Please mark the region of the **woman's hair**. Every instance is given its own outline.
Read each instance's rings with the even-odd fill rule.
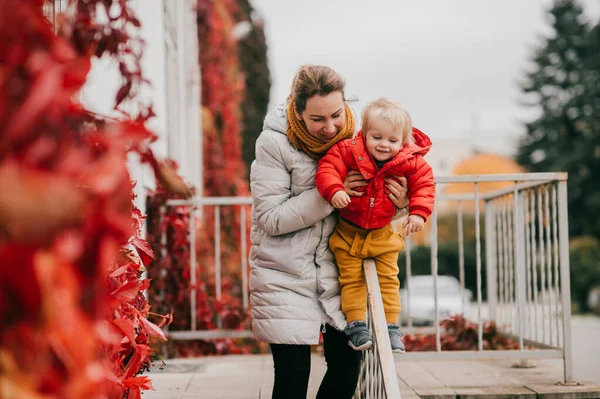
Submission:
[[[293,80],[290,95],[287,102],[294,101],[297,113],[302,113],[306,108],[306,103],[308,99],[316,95],[324,96],[336,91],[340,91],[344,95],[345,82],[341,75],[331,68],[326,66],[322,66],[306,64],[300,67]]]
[[[388,122],[401,134],[402,140],[402,145],[413,141],[412,130],[412,118],[405,108],[399,104],[386,98],[381,98],[368,103],[364,108],[362,114],[362,131],[366,134],[375,119],[381,119]]]

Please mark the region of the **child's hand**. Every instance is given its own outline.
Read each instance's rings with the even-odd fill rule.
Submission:
[[[409,215],[406,220],[403,226],[405,233],[405,237],[409,237],[410,233],[414,233],[422,231],[424,226],[425,220],[421,216],[415,215]]]
[[[336,208],[341,209],[346,207],[350,202],[351,201],[349,195],[344,191],[337,191],[333,196],[331,200],[331,204]]]

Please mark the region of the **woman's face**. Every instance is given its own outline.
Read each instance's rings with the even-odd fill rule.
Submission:
[[[336,91],[324,96],[316,95],[308,99],[306,103],[306,108],[300,115],[296,110],[296,116],[299,120],[303,120],[309,133],[321,141],[326,142],[330,140],[343,128],[345,119],[345,103],[342,91]]]

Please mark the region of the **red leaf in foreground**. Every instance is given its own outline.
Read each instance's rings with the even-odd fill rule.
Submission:
[[[124,162],[123,152],[118,151],[111,151],[102,156],[93,164],[88,166],[86,173],[85,180],[90,189],[97,194],[108,196],[115,193],[124,180],[128,180],[127,170],[123,168]]]
[[[152,387],[152,382],[149,377],[145,376],[140,376],[136,377],[130,378],[123,380],[123,382],[124,386],[128,388],[134,388],[148,390],[154,390],[153,385]]]
[[[120,300],[129,301],[135,298],[138,292],[141,285],[141,281],[131,281],[118,288],[110,294]]]
[[[146,360],[150,352],[150,348],[146,345],[139,345],[134,348],[133,353],[126,366],[121,377],[125,379],[133,377],[137,373],[138,373],[142,365]]]
[[[149,288],[151,283],[152,279],[146,279],[142,281],[142,283],[139,288],[139,291],[143,291]]]
[[[125,265],[120,267],[114,271],[109,275],[110,277],[115,278],[120,276],[124,274],[128,271],[129,267],[129,265]]]
[[[121,319],[117,318],[117,319],[111,321],[129,340],[132,345],[136,347],[136,334],[133,321],[129,319]]]
[[[140,322],[143,327],[150,336],[159,338],[165,341],[167,341],[167,339],[164,333],[159,327],[142,316],[140,316],[139,319]]]
[[[132,82],[133,81],[129,80],[128,81],[124,83],[118,91],[116,95],[115,102],[115,108],[120,104],[122,103],[124,99],[128,96],[132,88]]]
[[[148,266],[151,261],[155,259],[155,257],[151,247],[146,240],[139,237],[135,237],[130,243],[136,248],[142,262],[144,266]]]
[[[13,115],[3,134],[5,140],[13,139],[19,136],[33,125],[46,108],[54,101],[63,100],[60,86],[62,77],[60,68],[54,67],[43,71],[36,79],[32,86],[29,94],[27,98]]]
[[[141,399],[141,393],[139,387],[138,389],[130,388],[125,398],[123,399]]]

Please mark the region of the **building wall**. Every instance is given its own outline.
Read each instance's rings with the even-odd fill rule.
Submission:
[[[143,73],[152,84],[148,87],[144,87],[138,99],[146,103],[151,102],[156,116],[148,121],[148,127],[160,137],[152,146],[154,153],[161,158],[169,157],[177,161],[180,166],[180,174],[201,191],[202,174],[201,169],[200,81],[198,59],[197,31],[193,0],[132,0],[131,4],[141,22],[140,34],[145,43],[144,56],[142,60]],[[108,58],[94,60],[88,80],[81,95],[81,99],[85,106],[102,115],[114,115],[113,106],[116,93],[120,84],[116,62]],[[136,191],[137,197],[136,204],[142,211],[145,207],[144,202],[147,191],[156,188],[153,174],[148,166],[140,164],[136,156],[131,156],[129,166],[132,179],[137,181]]]

